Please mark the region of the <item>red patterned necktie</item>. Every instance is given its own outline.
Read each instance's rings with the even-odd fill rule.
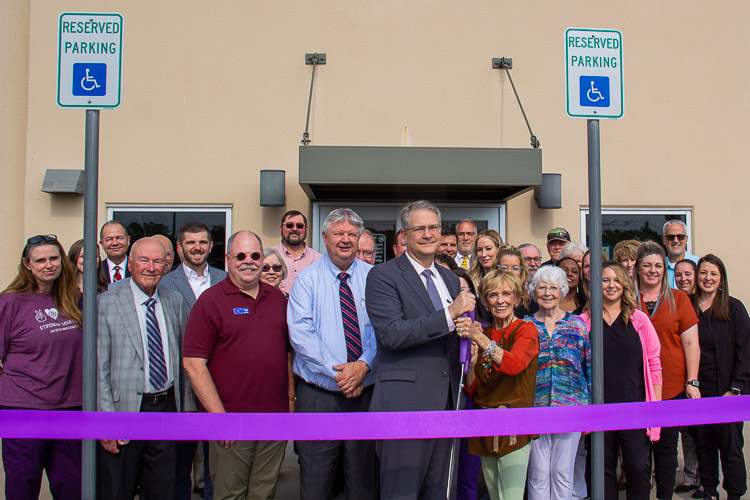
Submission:
[[[115,271],[113,277],[113,282],[116,282],[122,279],[122,275],[120,273],[120,266],[115,266],[114,269]]]

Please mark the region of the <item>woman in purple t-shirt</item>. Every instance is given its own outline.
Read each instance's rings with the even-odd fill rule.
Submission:
[[[0,410],[34,409],[39,410],[80,410],[82,403],[82,316],[78,306],[78,290],[73,269],[55,235],[29,237],[23,252],[17,275],[0,295]],[[56,499],[81,498],[81,440],[3,438],[2,443],[2,457],[5,474],[5,499],[39,498],[42,471],[46,470],[52,496]]]

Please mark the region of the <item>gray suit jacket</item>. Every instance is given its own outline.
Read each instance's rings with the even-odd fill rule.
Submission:
[[[184,267],[182,264],[162,278],[160,283],[170,289],[176,291],[181,294],[187,303],[188,311],[191,311],[197,300],[191,286],[185,273]],[[211,266],[207,266],[209,273],[211,286],[214,286],[225,278],[227,274],[225,271],[215,268]]]
[[[375,384],[370,411],[410,411],[445,410],[450,389],[455,409],[459,381],[458,336],[450,331],[443,310],[436,311],[421,279],[405,254],[398,258],[373,267],[368,276],[366,285],[367,311],[374,328],[377,341],[377,351],[375,367]],[[436,266],[452,297],[456,297],[460,290],[459,280],[452,271]]]
[[[139,412],[145,384],[143,344],[132,292],[129,285],[130,279],[125,279],[123,285],[112,288],[98,297],[97,376],[97,411]],[[184,371],[182,361],[182,344],[184,332],[188,317],[188,308],[182,296],[159,284],[158,289],[166,324],[159,327],[167,329],[169,343],[171,368],[174,375],[174,386],[178,411],[198,411],[193,398],[189,380]]]

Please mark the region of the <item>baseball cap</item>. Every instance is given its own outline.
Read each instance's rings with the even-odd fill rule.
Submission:
[[[561,227],[557,227],[550,230],[547,235],[547,242],[555,240],[570,242],[571,239],[567,230]]]

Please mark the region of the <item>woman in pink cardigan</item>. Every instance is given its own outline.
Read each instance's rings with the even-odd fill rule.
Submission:
[[[624,267],[617,262],[609,261],[603,263],[602,283],[603,289],[603,379],[604,403],[623,403],[661,400],[662,372],[660,361],[660,345],[657,334],[647,315],[638,310],[633,285]],[[649,456],[650,442],[659,440],[659,428],[620,430],[605,432],[605,500],[614,500],[618,498],[616,469],[618,446],[622,451],[624,472],[627,478],[626,495],[628,499],[642,499],[650,497],[650,463]],[[589,311],[581,315],[590,328]]]

